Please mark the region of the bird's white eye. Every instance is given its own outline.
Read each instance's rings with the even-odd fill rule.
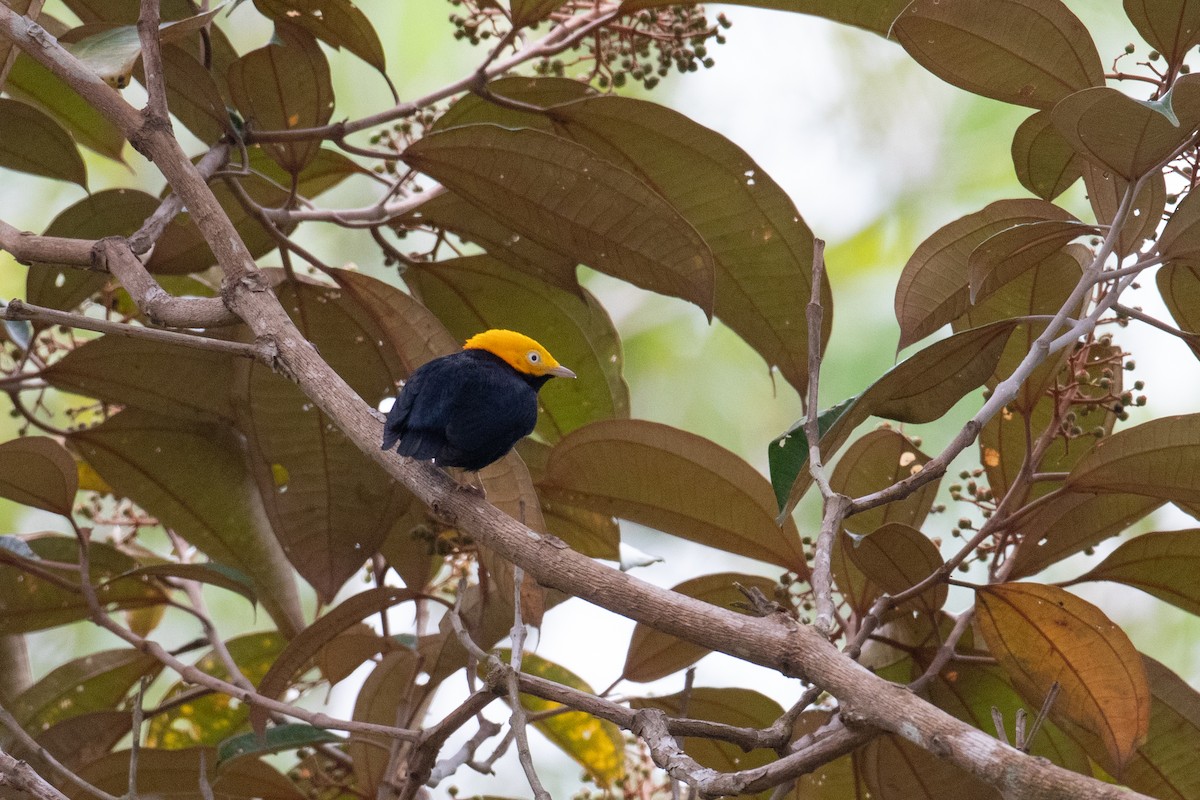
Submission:
[[[536,351],[529,351],[527,355],[527,360],[532,364],[536,364],[540,363],[541,359],[540,354]]]

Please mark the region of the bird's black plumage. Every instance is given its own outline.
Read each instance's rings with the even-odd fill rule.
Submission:
[[[401,455],[423,460],[434,459],[436,464],[476,471],[499,459],[535,427],[538,411],[537,392],[552,376],[520,373],[498,356],[483,349],[467,349],[426,363],[416,370],[402,388],[387,418],[382,449],[396,448]]]

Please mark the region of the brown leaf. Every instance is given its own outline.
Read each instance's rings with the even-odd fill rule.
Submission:
[[[1121,258],[1139,250],[1144,241],[1154,236],[1162,219],[1166,201],[1165,179],[1162,174],[1153,174],[1136,198],[1123,226],[1120,230],[1114,252]],[[1085,186],[1098,224],[1103,226],[1112,224],[1129,182],[1119,176],[1085,160],[1083,167]]]
[[[730,4],[809,14],[865,29],[886,36],[894,20],[911,0],[871,0],[867,2],[846,2],[842,0],[757,0],[733,0]],[[675,4],[675,0],[624,0],[621,7],[623,11],[632,11],[645,8],[658,8]]]
[[[950,3],[937,0],[914,0],[894,22],[891,33],[916,61],[944,80],[970,92],[1006,102],[1042,109],[1050,107],[1072,92],[1104,84],[1104,69],[1093,41],[1085,25],[1059,0],[959,0]]]
[[[979,626],[991,652],[1009,675],[1015,687],[1031,706],[1039,707],[1055,681],[1062,688],[1050,716],[1075,723],[1099,736],[1111,761],[1120,767],[1127,763],[1148,732],[1150,709],[1150,692],[1140,657],[1125,634],[1094,606],[1056,587],[1025,583],[1010,583],[982,587],[975,592]]]
[[[1200,587],[1195,578],[1200,572],[1200,529],[1185,530],[1142,534],[1122,544],[1099,564],[1072,582],[1099,581],[1111,581],[1133,586],[1193,614],[1200,614]]]
[[[74,459],[59,443],[49,437],[34,436],[14,439],[0,444],[0,497],[62,515],[70,515],[78,487],[78,475]]]
[[[264,15],[278,23],[293,24],[302,28],[336,49],[344,47],[382,73],[386,70],[386,57],[377,33],[368,16],[351,2],[332,2],[328,0],[254,0],[255,7]]]
[[[870,792],[870,796],[879,800],[941,800],[948,797],[967,797],[983,800],[998,800],[1002,796],[995,788],[981,781],[948,761],[938,758],[928,751],[898,736],[888,734],[875,738],[864,747],[856,761],[858,769]]]
[[[1042,110],[1036,112],[1019,126],[1014,136],[1011,151],[1017,178],[1025,188],[1044,200],[1051,202],[1082,176],[1082,164],[1084,160],[1054,128],[1049,111]]]
[[[16,100],[0,99],[0,167],[31,174],[71,182],[87,190],[87,169],[75,143],[67,132],[53,119],[33,106]]]
[[[1000,200],[973,214],[960,218],[939,229],[920,245],[906,264],[898,281],[895,300],[896,316],[901,328],[900,349],[918,341],[968,311],[970,300],[968,263],[972,252],[993,235],[1017,225],[1048,220],[1071,220],[1071,215],[1053,204],[1038,200]]]
[[[1015,279],[1061,252],[1068,243],[1079,237],[1098,233],[1100,228],[1070,219],[1066,220],[1047,220],[1016,225],[994,234],[978,245],[968,258],[970,297],[972,305],[979,303]]]
[[[303,800],[304,796],[288,778],[260,760],[249,758],[239,759],[226,765],[218,772],[216,748],[192,748],[177,750],[141,748],[138,755],[138,791],[143,796],[168,796],[176,800],[204,800],[205,792],[201,790],[200,773],[202,763],[211,795],[224,800],[239,800],[253,798],[264,800]],[[79,777],[96,787],[113,794],[128,792],[130,767],[130,750],[123,750],[109,755],[84,767]],[[94,796],[86,791],[73,787],[67,791],[70,800],[82,800]]]
[[[717,549],[776,564],[805,576],[809,573],[797,529],[790,519],[777,527],[774,518],[775,501],[769,483],[747,463],[707,439],[665,425],[639,420],[614,420],[591,423],[568,435],[551,450],[542,489],[551,498],[560,497],[572,505],[634,521]]]
[[[1172,71],[1182,62],[1189,49],[1200,42],[1200,4],[1192,0],[1123,0],[1125,13],[1146,42],[1162,54]]]
[[[861,437],[850,446],[839,460],[829,482],[835,491],[850,497],[857,497],[872,493],[919,472],[929,458],[904,434],[889,428],[880,428]],[[865,535],[888,523],[902,523],[919,529],[930,510],[940,484],[940,478],[926,484],[909,496],[888,504],[853,515],[845,520],[843,527],[852,533]]]
[[[632,634],[622,674],[623,679],[641,683],[649,682],[670,675],[692,665],[711,650],[660,632],[640,622]],[[773,599],[778,584],[773,580],[760,576],[735,573],[717,573],[687,580],[675,586],[670,590],[723,608],[744,611],[748,600],[735,584],[760,590],[768,600]]]
[[[1074,492],[1122,492],[1193,503],[1200,502],[1200,413],[1156,419],[1101,439],[1075,466],[1066,480],[1066,486]]]
[[[918,584],[944,566],[940,553],[932,541],[918,530],[902,523],[888,523],[852,544],[847,554],[869,581],[890,595],[897,595]],[[928,612],[936,611],[945,604],[949,587],[945,581],[938,581],[918,595],[901,604],[901,608],[918,609]]]

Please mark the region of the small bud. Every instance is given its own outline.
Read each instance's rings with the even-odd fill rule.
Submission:
[[[1159,52],[1152,49],[1149,53],[1149,61],[1157,61],[1161,57]]]
[[[1133,54],[1135,51],[1135,45],[1132,43],[1130,43],[1125,46],[1125,54]]]

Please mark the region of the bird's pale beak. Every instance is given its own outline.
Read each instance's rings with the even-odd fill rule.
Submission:
[[[577,378],[576,374],[571,370],[565,366],[559,365],[548,371],[547,374],[559,377]]]

